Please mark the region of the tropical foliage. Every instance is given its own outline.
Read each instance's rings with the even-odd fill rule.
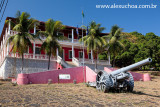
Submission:
[[[123,38],[119,41],[125,46],[125,51],[121,50],[118,52],[115,58],[115,65],[119,67],[123,67],[131,64],[142,60],[147,58],[150,57],[152,58],[152,63],[148,65],[146,65],[138,69],[147,70],[160,70],[160,37],[151,32],[146,34],[147,35],[143,35],[140,33],[136,32],[132,32],[130,33],[121,33],[120,38]],[[111,59],[113,62],[113,55],[111,55]]]
[[[120,28],[116,25],[112,26],[111,30],[109,34],[109,35],[102,37],[105,38],[107,39],[105,40],[109,43],[105,46],[104,47],[108,48],[107,51],[108,52],[111,54],[112,54],[112,66],[115,66],[115,58],[122,49],[123,51],[125,47],[124,46],[120,41],[121,38],[120,35],[122,31],[122,28]]]
[[[30,40],[34,40],[34,36],[27,32],[31,29],[33,29],[35,23],[38,23],[38,21],[31,18],[30,19],[30,14],[29,14],[25,12],[20,13],[19,10],[17,13],[16,20],[11,21],[12,26],[14,31],[17,31],[17,34],[14,35],[9,37],[8,41],[6,42],[12,43],[10,44],[14,47],[13,48],[12,52],[14,53],[18,52],[21,57],[22,55],[22,72],[23,70],[23,66],[24,52],[27,52],[25,51],[29,48],[27,47],[32,47],[32,44]],[[10,21],[6,21],[7,24]]]
[[[97,22],[92,21],[91,23],[90,21],[89,27],[89,31],[88,35],[85,36],[79,40],[81,43],[83,39],[84,43],[84,46],[87,46],[87,51],[89,54],[89,51],[93,50],[93,54],[95,58],[96,61],[95,62],[97,62],[97,54],[101,51],[99,50],[100,48],[101,47],[106,44],[106,43],[105,39],[100,36],[100,35],[105,28],[100,26],[102,25],[100,24],[95,23]],[[95,63],[95,69],[97,69],[97,64]]]
[[[45,26],[45,31],[40,31],[36,34],[38,35],[42,35],[46,37],[46,38],[41,47],[41,50],[44,50],[46,52],[49,57],[48,64],[48,71],[50,67],[50,61],[51,55],[56,56],[56,50],[58,49],[60,52],[61,48],[61,47],[58,41],[56,40],[62,39],[60,40],[65,39],[64,36],[56,34],[61,30],[64,29],[65,26],[63,25],[62,24],[60,21],[55,21],[52,19],[48,19],[50,20],[46,21]]]

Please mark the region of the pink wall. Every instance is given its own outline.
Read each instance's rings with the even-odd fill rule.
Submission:
[[[37,84],[44,84],[48,83],[48,79],[52,79],[53,83],[58,83],[58,78],[59,74],[70,74],[71,79],[69,80],[64,80],[60,79],[59,82],[60,83],[73,83],[73,79],[74,80],[78,81],[76,82],[79,83],[83,82],[84,79],[83,78],[82,68],[83,69],[82,67],[78,67],[76,68],[68,68],[59,70],[49,71],[37,73],[28,74],[28,79],[29,83],[32,82],[30,83]]]
[[[48,83],[48,79],[52,79],[52,83],[73,83],[73,80],[76,80],[77,83],[81,83],[84,82],[84,77],[85,75],[85,82],[92,82],[96,81],[96,73],[93,71],[88,67],[84,67],[84,75],[83,73],[83,67],[77,67],[73,68],[69,68],[57,70],[51,71],[42,72],[29,74],[18,74],[17,83],[20,85],[31,83],[34,84],[46,84]],[[65,79],[59,79],[58,81],[59,74],[70,74],[70,78],[71,77],[69,80]]]
[[[145,74],[137,73],[129,71],[132,75],[134,79],[134,81],[150,81],[151,79],[149,74]],[[108,74],[109,73],[113,71],[117,69],[111,68],[104,67],[104,72],[105,70]]]
[[[95,82],[96,80],[96,78],[97,74],[91,69],[87,66],[86,67],[86,82]]]

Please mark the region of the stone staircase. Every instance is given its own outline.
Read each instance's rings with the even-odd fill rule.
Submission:
[[[104,61],[103,63],[99,63],[98,61],[97,66],[97,71],[100,70],[104,70],[104,67],[111,67],[111,65],[110,65]],[[94,71],[95,71],[95,64],[90,61],[85,61],[84,66],[87,66]],[[73,61],[74,65],[79,66],[83,66],[83,62],[82,64],[81,61],[80,62],[77,58],[73,57],[75,58],[72,58],[72,63]]]
[[[72,67],[78,67],[71,61],[66,61],[66,64],[67,62],[69,66]]]
[[[97,70],[104,70],[104,67],[110,67],[112,66],[108,65],[97,64]],[[95,71],[95,64],[85,63],[84,64],[84,65],[89,67],[90,68],[94,71]]]

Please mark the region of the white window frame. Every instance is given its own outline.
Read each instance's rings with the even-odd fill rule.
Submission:
[[[37,30],[41,31],[41,29],[36,29],[36,34],[37,32]],[[29,31],[30,34],[34,34],[34,30],[33,29],[33,33],[32,33]]]
[[[57,32],[57,34],[58,36],[58,33],[62,33],[63,37],[64,35],[64,33],[62,32]]]
[[[41,31],[41,29],[36,29],[36,34],[37,32],[37,30]]]
[[[81,60],[80,56],[80,52],[82,52],[82,59],[83,57],[83,51],[79,51],[78,53],[79,55],[78,56]]]
[[[36,54],[36,48],[41,48],[39,46],[35,46],[35,54],[38,55],[40,54]],[[41,50],[40,53],[41,55]]]
[[[69,35],[73,36],[72,35],[72,33],[68,33],[68,39],[73,39],[71,38],[73,37],[69,38]]]
[[[88,54],[88,59],[92,59],[92,56],[90,51]],[[89,58],[89,53],[91,56],[91,58]]]
[[[72,55],[71,54],[71,58],[70,57],[70,51],[72,53],[72,50],[67,51],[69,52],[69,57],[70,58],[68,59],[72,59]]]

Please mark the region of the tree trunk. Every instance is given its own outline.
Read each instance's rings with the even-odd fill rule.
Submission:
[[[48,71],[50,67],[50,56],[52,55],[49,54],[48,66]]]
[[[112,66],[113,68],[114,59],[112,61]]]
[[[97,71],[97,54],[95,52],[95,71]]]
[[[22,55],[22,72],[20,73],[23,73],[23,69],[24,59],[23,52]]]
[[[115,57],[114,55],[113,66],[114,68],[115,66]]]

